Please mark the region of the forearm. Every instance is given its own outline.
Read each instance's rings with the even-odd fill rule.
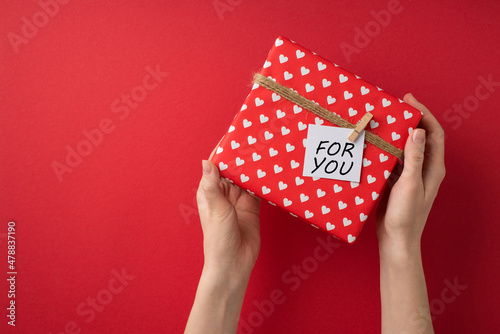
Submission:
[[[244,276],[238,277],[229,277],[229,275],[217,271],[204,268],[199,283],[195,299],[185,330],[185,334],[193,334],[197,333],[212,334],[212,333],[223,334],[236,333],[240,314],[248,282],[249,277]]]
[[[386,243],[379,246],[380,258],[380,281],[382,312],[382,333],[405,333],[409,334],[416,333],[434,333],[432,323],[429,306],[426,284],[422,264],[421,254],[419,245],[411,247],[404,245],[397,245]]]

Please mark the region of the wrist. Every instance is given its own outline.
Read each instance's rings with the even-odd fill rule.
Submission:
[[[202,274],[200,280],[200,284],[203,284],[205,287],[219,291],[221,293],[228,295],[232,295],[244,293],[248,284],[250,276],[250,273],[246,274],[247,273],[228,270],[223,270],[219,268],[211,266],[205,265],[203,268]]]
[[[211,275],[213,279],[224,282],[224,284],[228,284],[239,285],[246,282],[247,284],[254,266],[255,262],[251,263],[245,259],[241,257],[227,259],[223,259],[220,255],[216,256],[209,256],[205,255],[203,270],[204,275]]]
[[[421,253],[420,240],[409,241],[407,240],[390,240],[386,238],[379,238],[379,250],[380,260],[386,262],[397,264],[405,264],[413,262],[416,260],[421,262]]]

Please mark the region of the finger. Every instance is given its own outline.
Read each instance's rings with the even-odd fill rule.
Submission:
[[[437,120],[425,106],[416,100],[412,94],[405,94],[404,101],[421,111],[423,115],[419,125],[426,130],[427,138],[425,152],[425,160],[423,170],[423,178],[426,191],[428,191],[435,196],[443,179],[445,174],[444,157],[444,131]]]
[[[419,184],[423,184],[422,177],[422,169],[424,161],[425,143],[426,139],[425,130],[421,129],[414,129],[411,133],[407,140],[404,151],[404,167],[401,176],[400,180],[405,180],[402,182],[410,182],[415,185]]]
[[[204,201],[210,213],[223,213],[227,208],[227,203],[224,191],[221,186],[221,182],[219,172],[216,166],[212,162],[207,160],[203,160],[202,163],[203,170],[203,174],[202,178],[200,182],[201,192],[202,197],[204,197]]]
[[[437,120],[428,109],[421,103],[410,93],[405,95],[404,100],[405,102],[422,112],[422,117],[419,124],[420,127],[426,130],[427,136],[427,141],[428,147],[431,143],[435,144],[430,147],[432,154],[429,158],[440,161],[444,159],[444,131],[443,129]],[[430,152],[426,152],[429,154]]]

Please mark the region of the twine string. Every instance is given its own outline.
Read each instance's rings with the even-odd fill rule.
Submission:
[[[353,129],[357,126],[330,111],[320,106],[289,88],[278,83],[258,73],[255,73],[253,81],[261,86],[278,94],[295,104],[308,110],[320,117],[340,127]],[[365,129],[365,139],[372,144],[389,153],[401,160],[403,157],[403,151],[397,148],[380,137]]]

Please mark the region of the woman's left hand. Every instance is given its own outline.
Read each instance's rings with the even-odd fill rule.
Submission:
[[[203,160],[203,175],[197,193],[198,208],[204,237],[204,248],[205,264],[204,270],[216,271],[238,276],[243,275],[248,278],[257,259],[260,249],[260,225],[259,221],[260,199],[251,195],[237,186],[220,177],[218,169],[211,161]]]

